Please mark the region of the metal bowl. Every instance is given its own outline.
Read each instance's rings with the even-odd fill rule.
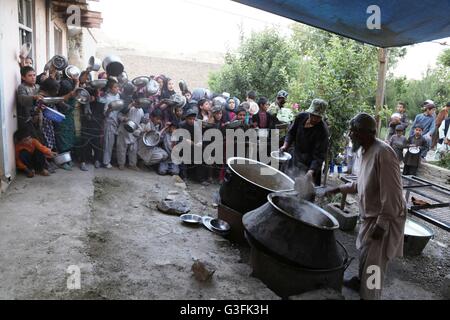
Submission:
[[[160,133],[156,131],[151,131],[144,134],[143,139],[144,144],[149,147],[154,147],[158,145],[160,141]]]
[[[159,91],[159,86],[158,82],[152,79],[150,79],[148,83],[146,85],[146,90],[147,94],[151,96],[156,95]]]
[[[125,130],[130,133],[132,133],[136,130],[138,129],[138,125],[134,122],[130,120],[128,121],[124,124],[124,126]]]
[[[112,102],[108,105],[112,108],[113,111],[119,111],[123,109],[124,109],[125,105],[125,104],[124,100],[117,100]]]
[[[231,122],[226,125],[226,128],[229,129],[236,129],[242,126],[243,122],[244,121],[239,120],[235,120]]]
[[[185,214],[180,216],[180,220],[185,223],[190,224],[198,224],[202,223],[202,217],[198,215],[192,214]]]
[[[96,58],[95,56],[91,56],[88,63],[88,70],[93,71],[99,72],[97,71],[99,71],[101,67],[101,63],[102,63],[100,59]]]
[[[65,152],[67,153],[64,153],[57,155],[54,159],[55,164],[59,165],[63,165],[64,164],[72,161],[71,155],[70,152]]]
[[[75,92],[75,100],[81,104],[87,104],[90,100],[91,97],[88,91],[82,88],[78,88]]]
[[[117,77],[117,76],[121,75],[124,70],[124,66],[119,56],[111,55],[105,58],[102,63],[103,68],[108,74],[108,75]]]
[[[149,83],[151,79],[149,77],[145,76],[141,76],[132,80],[133,85],[140,88],[144,87]]]
[[[213,219],[209,222],[210,224],[212,229],[215,231],[222,233],[226,233],[230,231],[231,229],[230,225],[227,222],[220,219]]]
[[[65,73],[68,78],[73,79],[78,79],[81,73],[81,70],[77,67],[73,65],[69,65],[65,70]]]
[[[139,98],[135,101],[140,105],[147,105],[147,106],[152,104],[152,100],[148,98]]]
[[[105,79],[101,79],[97,80],[94,80],[90,82],[90,86],[91,86],[97,89],[101,89],[105,87],[106,87],[107,83],[107,80]]]
[[[410,147],[409,150],[410,153],[413,154],[419,154],[420,152],[420,148],[418,147]]]
[[[64,98],[62,97],[46,97],[42,99],[42,102],[47,105],[50,104],[56,104],[64,102]]]

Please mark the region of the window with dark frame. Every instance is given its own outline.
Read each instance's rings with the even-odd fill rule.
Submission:
[[[20,47],[27,43],[31,43],[32,51],[27,55],[34,60],[33,27],[33,0],[18,0],[18,13],[19,31]]]
[[[54,43],[55,47],[54,50],[56,55],[63,55],[63,33],[61,29],[58,26],[54,25]]]

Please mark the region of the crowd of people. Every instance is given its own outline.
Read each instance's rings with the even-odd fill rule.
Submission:
[[[398,102],[397,112],[393,114],[389,123],[386,141],[395,151],[399,160],[404,164],[403,175],[416,175],[419,167],[422,162],[426,162],[427,154],[431,149],[435,149],[435,159],[438,160],[450,152],[450,132],[449,128],[450,124],[449,112],[450,108],[450,102],[445,105],[436,116],[436,105],[432,100],[428,100],[423,103],[423,113],[417,115],[411,126],[408,135],[406,131],[409,126],[409,122],[406,113],[406,104],[402,102]]]
[[[250,129],[267,130],[279,128],[281,132],[280,145],[274,146],[278,149],[284,141],[289,125],[294,121],[294,114],[290,108],[284,108],[289,94],[281,89],[272,105],[266,97],[258,97],[254,91],[250,91],[243,102],[227,93],[213,94],[209,90],[200,88],[190,91],[184,81],[179,82],[180,92],[176,91],[176,82],[165,75],[138,77],[136,81],[129,81],[126,77],[109,75],[105,72],[94,73],[89,70],[82,71],[76,78],[51,67],[38,75],[32,65],[32,60],[27,60],[21,67],[22,82],[17,89],[18,131],[15,136],[17,168],[29,177],[33,177],[37,174],[47,176],[57,169],[72,170],[73,165],[72,161],[57,165],[53,159],[58,155],[70,153],[72,159],[77,160],[82,171],[87,171],[90,162],[97,168],[111,169],[115,164],[121,171],[127,167],[132,170],[140,170],[143,166],[155,169],[161,175],[179,175],[184,178],[188,177],[203,182],[223,178],[225,164],[185,163],[180,165],[171,160],[172,149],[179,143],[186,143],[195,148],[206,148],[210,141],[196,141],[195,132],[213,129],[226,130]],[[173,133],[178,129],[184,129],[192,133],[192,139],[176,140]],[[75,98],[79,87],[89,92],[89,101],[83,103]],[[160,137],[157,144],[146,144],[146,135],[156,134]],[[49,116],[48,108],[64,115],[57,121]],[[157,82],[157,91],[149,92],[147,85],[149,81]],[[143,86],[139,85],[142,79],[147,79]]]

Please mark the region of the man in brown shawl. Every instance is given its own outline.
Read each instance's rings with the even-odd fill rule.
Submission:
[[[350,121],[350,134],[355,152],[362,147],[362,157],[357,181],[335,188],[329,189],[327,194],[343,193],[358,194],[359,198],[360,214],[361,223],[356,245],[360,252],[359,278],[356,277],[348,281],[344,281],[344,284],[355,289],[359,287],[361,299],[368,300],[381,299],[381,291],[388,262],[394,258],[402,256],[403,250],[404,229],[406,218],[406,203],[403,196],[402,182],[398,158],[392,148],[380,140],[376,138],[376,121],[371,115],[360,113]]]

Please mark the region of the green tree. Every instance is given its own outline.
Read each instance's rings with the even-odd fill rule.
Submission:
[[[438,60],[441,65],[446,67],[450,67],[450,49],[446,49],[439,57]]]
[[[298,102],[306,109],[314,98],[321,98],[329,102],[329,108],[327,115],[331,136],[331,150],[333,156],[342,150],[345,141],[344,134],[348,128],[348,121],[360,111],[374,112],[375,96],[377,80],[378,53],[377,48],[319,30],[303,26],[295,26],[293,30],[293,41],[303,58],[296,81],[291,84],[290,90],[291,96],[290,100]]]
[[[209,82],[209,87],[216,92],[221,92],[226,91],[242,99],[245,98],[247,91],[254,90],[259,95],[273,99],[279,90],[288,88],[289,84],[297,72],[299,61],[298,56],[289,41],[282,36],[277,29],[271,28],[259,33],[254,33],[248,38],[243,40],[240,46],[236,53],[228,52],[225,58],[225,64],[221,70],[210,75]]]
[[[438,60],[438,65],[434,68],[428,69],[421,80],[408,80],[405,78],[396,78],[391,75],[387,82],[387,103],[392,111],[394,109],[398,101],[404,101],[408,107],[408,114],[411,120],[418,114],[422,112],[421,108],[424,101],[428,99],[434,100],[437,106],[440,107],[450,100],[450,66],[445,65],[442,57],[445,56],[445,52]]]

